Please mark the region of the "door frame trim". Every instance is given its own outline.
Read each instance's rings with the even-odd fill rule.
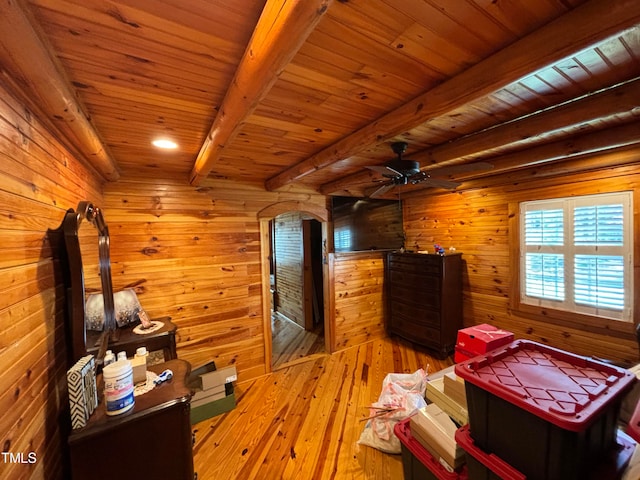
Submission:
[[[265,373],[270,373],[272,369],[272,353],[273,347],[272,343],[270,295],[269,237],[269,222],[281,214],[295,211],[307,214],[322,223],[322,244],[326,246],[333,243],[328,241],[329,223],[329,210],[316,204],[299,201],[284,201],[272,204],[259,211],[257,215],[260,226],[260,240],[262,288],[262,307],[265,362]],[[323,274],[324,290],[323,294],[325,350],[330,354],[336,349],[333,341],[335,320],[335,311],[330,307],[334,292],[334,284],[328,277],[331,273],[329,266],[328,250],[325,246],[323,250]]]

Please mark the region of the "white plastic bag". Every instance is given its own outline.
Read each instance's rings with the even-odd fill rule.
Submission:
[[[366,445],[388,453],[401,453],[401,445],[393,430],[396,423],[412,415],[418,409],[426,406],[425,394],[427,374],[422,368],[412,374],[402,374],[392,373],[387,375],[383,381],[382,390],[377,402],[373,403],[370,410],[370,419],[367,423],[357,443],[362,445]]]

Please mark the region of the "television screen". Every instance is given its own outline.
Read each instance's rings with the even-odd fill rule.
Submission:
[[[402,206],[400,202],[396,200],[344,197],[332,197],[332,213],[334,228],[334,247],[336,252],[346,252],[385,249],[399,249],[403,243],[403,231]]]

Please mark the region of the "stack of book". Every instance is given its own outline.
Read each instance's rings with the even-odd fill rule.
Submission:
[[[85,426],[89,418],[97,406],[98,402],[98,398],[96,381],[95,360],[93,355],[87,355],[79,360],[67,373],[68,390],[70,406],[72,428],[77,429]]]

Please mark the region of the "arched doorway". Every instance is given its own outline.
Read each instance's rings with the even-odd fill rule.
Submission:
[[[326,241],[328,233],[328,220],[329,214],[327,209],[314,204],[296,201],[288,201],[272,204],[259,212],[261,247],[263,312],[265,349],[267,372],[272,371],[272,364],[273,350],[271,308],[272,303],[271,284],[271,223],[277,216],[290,212],[299,212],[304,213],[306,217],[311,218],[320,222],[322,241],[322,245],[326,245]],[[322,296],[325,352],[331,352],[334,315],[330,306],[333,293],[333,286],[327,281],[328,273],[326,258],[326,249],[322,249],[322,273],[323,281]]]

